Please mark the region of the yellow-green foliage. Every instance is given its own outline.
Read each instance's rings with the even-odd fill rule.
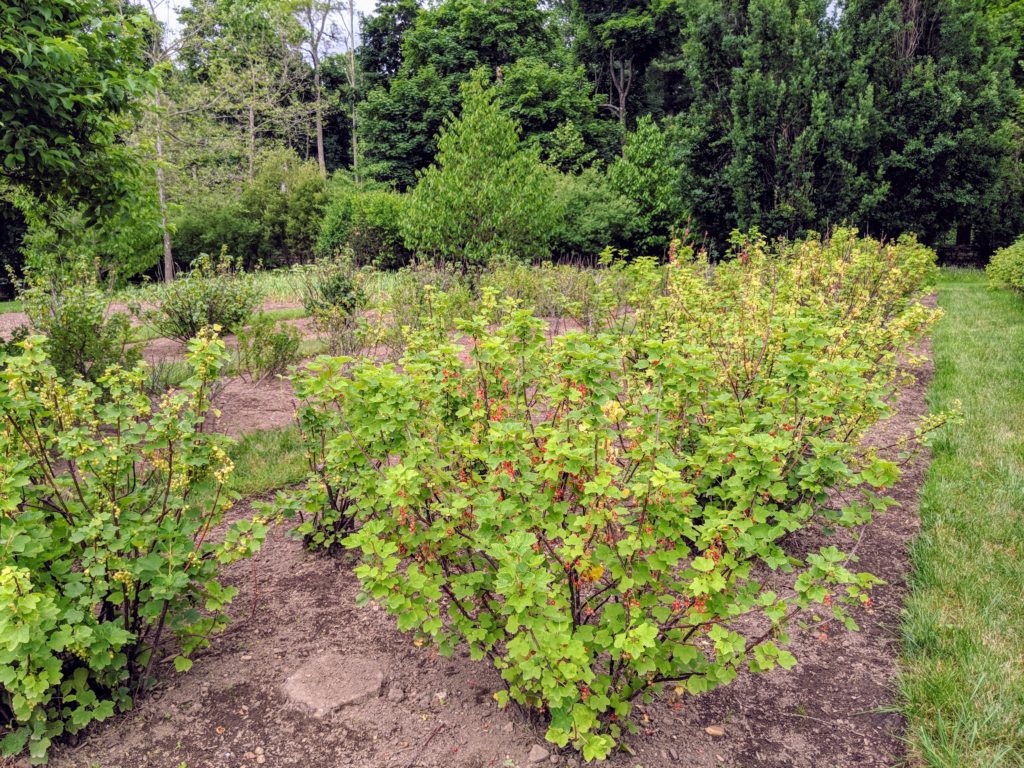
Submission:
[[[1024,237],[1021,237],[1011,245],[999,250],[993,255],[985,272],[993,285],[1000,287],[1007,287],[1024,292]]]
[[[189,343],[190,377],[154,405],[145,391],[146,369],[112,367],[95,382],[61,380],[49,360],[45,339],[33,336],[21,343],[21,354],[5,358],[0,376],[0,730],[5,733],[0,749],[5,756],[27,750],[33,763],[44,762],[51,740],[130,706],[135,695],[146,687],[156,654],[166,654],[173,638],[178,671],[190,667],[189,654],[207,645],[209,636],[227,623],[223,609],[237,590],[219,583],[220,565],[252,553],[265,533],[262,524],[241,520],[214,544],[209,535],[231,503],[221,488],[232,468],[223,437],[203,432],[211,385],[228,358],[222,342],[203,334]],[[197,500],[193,490],[202,484],[213,489]]]
[[[398,366],[322,358],[296,377],[303,427],[315,462],[307,489],[284,501],[293,511],[306,513],[307,542],[359,549],[364,593],[396,615],[400,626],[450,654],[458,645],[496,666],[507,686],[496,698],[540,710],[549,720],[548,740],[577,748],[587,760],[607,756],[631,724],[634,706],[668,685],[696,694],[730,683],[741,669],[760,672],[797,663],[786,648],[788,624],[796,617],[821,613],[853,627],[875,577],[855,570],[856,557],[828,544],[808,554],[791,545],[792,533],[805,527],[861,526],[890,503],[878,493],[898,478],[898,464],[861,446],[866,429],[887,415],[903,352],[938,315],[920,303],[935,255],[910,239],[886,245],[842,230],[829,240],[811,239],[773,248],[757,236],[737,238],[734,258],[717,266],[674,243],[666,269],[649,260],[623,272],[628,319],[549,339],[542,318],[486,292],[474,318],[458,323],[470,351],[449,342],[445,327],[423,322]],[[851,501],[832,509],[830,490]]]

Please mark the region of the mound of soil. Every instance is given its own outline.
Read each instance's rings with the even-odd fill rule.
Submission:
[[[543,742],[543,726],[514,711],[499,711],[492,697],[501,682],[491,667],[460,655],[447,659],[414,644],[380,608],[356,608],[358,588],[350,560],[310,554],[278,528],[254,561],[232,565],[226,577],[242,591],[233,606],[234,621],[188,673],[177,675],[168,661],[159,670],[164,682],[133,711],[91,728],[79,744],[55,749],[50,764],[56,768],[235,768],[260,765],[318,768],[437,767],[470,768],[571,764],[574,758]],[[862,631],[851,634],[833,624],[796,632],[791,648],[800,662],[794,670],[741,676],[730,686],[696,698],[669,692],[637,713],[641,732],[627,742],[634,754],[619,753],[607,762],[610,767],[883,768],[903,759],[901,717],[883,710],[893,701],[900,608],[907,565],[906,545],[917,529],[917,493],[928,458],[919,456],[906,466],[893,495],[900,504],[863,531],[840,543],[860,554],[858,566],[887,580],[874,593],[874,607],[857,615]],[[870,443],[889,446],[927,411],[924,395],[931,373],[930,361],[898,398],[895,415],[872,432]],[[294,690],[296,679],[314,685],[324,657],[330,660],[323,685],[328,692],[360,688],[344,705],[311,709]],[[807,530],[797,544],[803,550],[822,544],[821,534]]]

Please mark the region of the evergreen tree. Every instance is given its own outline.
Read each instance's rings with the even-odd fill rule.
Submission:
[[[683,66],[687,79],[687,109],[673,121],[671,133],[680,159],[682,202],[719,245],[733,228],[759,227],[768,234],[792,235],[818,223],[831,208],[826,191],[837,184],[824,173],[831,126],[836,115],[822,75],[829,34],[824,0],[706,0],[681,5]]]
[[[403,35],[401,68],[386,87],[380,86],[371,90],[361,108],[363,153],[369,173],[378,179],[406,187],[412,182],[416,170],[424,168],[434,155],[436,134],[445,116],[456,111],[460,102],[460,89],[475,70],[482,68],[495,78],[501,78],[505,70],[519,59],[530,58],[551,63],[561,55],[548,23],[549,13],[530,0],[495,3],[484,0],[447,0],[441,4],[422,11],[413,26]]]
[[[463,269],[484,263],[491,256],[538,258],[547,255],[547,246],[558,215],[552,200],[554,175],[540,163],[536,149],[522,144],[516,123],[502,110],[493,89],[488,88],[478,79],[466,83],[460,117],[448,119],[440,136],[436,163],[422,172],[401,220],[406,245],[418,254],[460,265]]]

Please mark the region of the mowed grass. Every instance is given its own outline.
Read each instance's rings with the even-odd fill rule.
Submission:
[[[228,452],[235,464],[235,469],[228,481],[228,488],[244,497],[257,495],[298,483],[305,478],[308,469],[305,450],[298,428],[294,425],[285,428],[257,431],[244,434]]]
[[[1024,298],[1008,291],[990,290],[981,271],[946,271],[939,285],[939,304],[946,311],[934,334],[935,377],[928,397],[933,410],[952,409],[959,400],[963,422],[946,428],[933,445],[933,459],[921,495],[922,530],[912,549],[911,592],[905,608],[903,670],[900,681],[912,755],[928,766],[993,768],[1024,766]]]
[[[234,464],[234,471],[228,476],[224,490],[244,499],[262,495],[301,482],[306,476],[308,469],[305,450],[297,426],[255,431],[239,437],[227,451]],[[192,499],[194,503],[201,506],[209,503],[215,491],[212,483],[199,485]]]

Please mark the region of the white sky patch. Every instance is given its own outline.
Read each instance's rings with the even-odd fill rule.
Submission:
[[[177,17],[178,9],[189,5],[189,0],[155,0],[154,5],[158,20],[165,25],[172,35],[176,35],[179,27]],[[354,0],[356,12],[368,16],[372,14],[376,4],[376,0]]]

